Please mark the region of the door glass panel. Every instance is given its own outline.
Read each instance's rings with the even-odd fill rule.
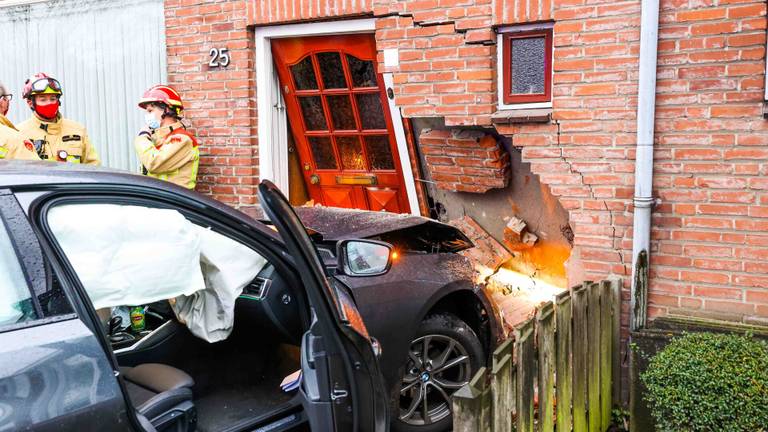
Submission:
[[[536,37],[532,38],[520,38],[511,40],[512,59],[511,64],[511,94],[539,94],[544,93],[544,86],[546,41],[544,37]]]
[[[354,87],[375,87],[377,86],[375,69],[374,68],[373,62],[369,61],[361,60],[351,55],[347,54],[346,56],[348,61],[349,68]]]
[[[326,89],[347,88],[346,80],[345,78],[340,56],[336,51],[331,53],[321,53],[317,54],[317,57],[324,86]]]
[[[394,170],[394,164],[391,152],[388,136],[365,136],[366,148],[370,162],[371,168],[374,170]]]
[[[337,136],[336,140],[339,150],[342,162],[343,169],[352,170],[365,170],[365,162],[361,144],[357,136]]]
[[[14,246],[4,226],[0,222],[0,327],[39,318],[35,311],[28,284],[26,280]]]
[[[307,137],[310,144],[317,169],[337,169],[338,167],[333,151],[333,148],[329,137],[314,137]]]
[[[314,90],[318,89],[317,81],[312,63],[311,56],[307,56],[302,61],[295,65],[290,67],[291,71],[297,90]]]
[[[386,124],[380,98],[379,93],[365,93],[356,95],[359,113],[362,125],[362,129],[386,129]]]
[[[323,110],[320,96],[309,96],[307,97],[298,97],[300,103],[303,116],[307,130],[327,130],[327,123]]]
[[[327,96],[327,101],[330,113],[331,112],[334,129],[341,130],[355,130],[357,129],[354,118],[350,99],[348,95],[341,95],[337,96]]]

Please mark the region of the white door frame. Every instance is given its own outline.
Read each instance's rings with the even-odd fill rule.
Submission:
[[[285,108],[271,51],[271,39],[278,38],[361,33],[373,33],[375,29],[375,19],[362,19],[262,27],[255,29],[255,41],[256,55],[255,59],[257,96],[259,179],[270,179],[283,191],[289,191],[289,184],[287,140],[288,134]],[[420,214],[414,179],[409,157],[407,144],[400,111],[392,99],[388,99],[406,191],[412,214],[416,215]],[[384,74],[385,87],[390,88],[393,82],[391,74]]]

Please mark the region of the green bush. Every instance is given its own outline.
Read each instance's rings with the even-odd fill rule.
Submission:
[[[666,432],[711,432],[768,431],[768,348],[764,342],[743,336],[703,333],[685,334],[672,341],[668,346],[653,357],[646,371],[640,377],[647,390],[645,398],[649,403],[658,430]]]

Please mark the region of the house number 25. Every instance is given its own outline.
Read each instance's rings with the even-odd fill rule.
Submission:
[[[211,68],[220,67],[227,67],[230,63],[230,56],[227,48],[211,48],[209,52],[210,60],[208,64]]]

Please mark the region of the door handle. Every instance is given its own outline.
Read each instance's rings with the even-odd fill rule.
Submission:
[[[312,174],[310,177],[310,183],[314,185],[320,184],[319,183],[320,181],[320,177],[316,174]]]

